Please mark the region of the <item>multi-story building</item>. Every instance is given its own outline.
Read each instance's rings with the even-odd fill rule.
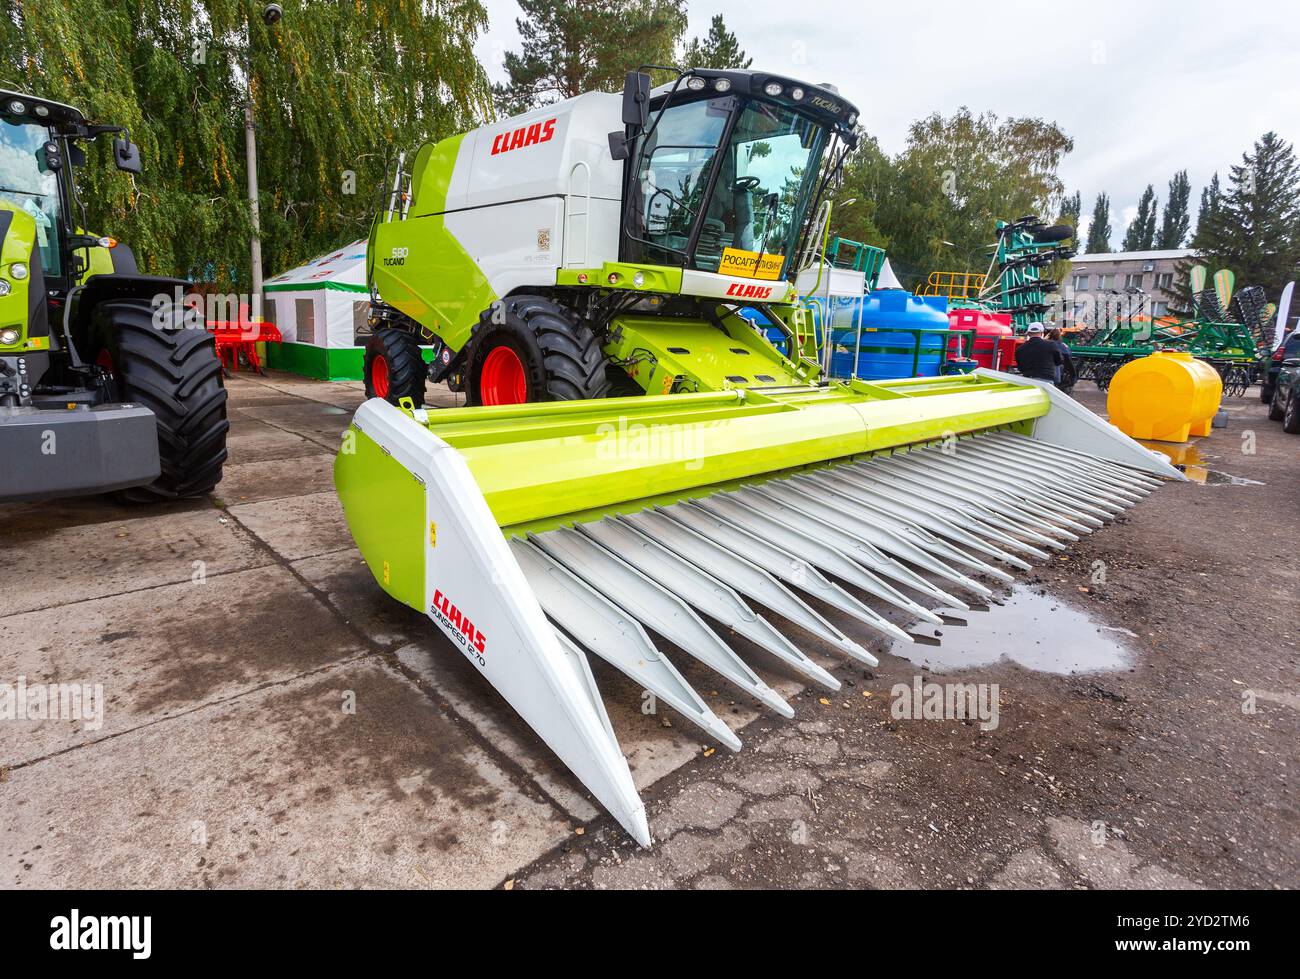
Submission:
[[[1060,285],[1066,323],[1095,326],[1118,316],[1135,315],[1166,315],[1173,297],[1173,285],[1177,264],[1193,254],[1192,249],[1080,254],[1071,259],[1071,272]]]

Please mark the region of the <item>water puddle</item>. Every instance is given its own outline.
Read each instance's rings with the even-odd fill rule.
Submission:
[[[1265,485],[1260,482],[1209,468],[1208,463],[1219,457],[1202,451],[1199,442],[1177,443],[1168,443],[1146,440],[1138,440],[1143,446],[1161,453],[1190,480],[1201,485]]]
[[[1015,585],[1007,598],[990,605],[987,612],[976,611],[946,616],[944,626],[915,626],[916,645],[896,643],[891,653],[939,672],[976,667],[1008,659],[1035,671],[1065,675],[1077,673],[1116,672],[1130,668],[1134,655],[1122,644],[1121,637],[1135,637],[1128,629],[1098,624],[1085,613],[1050,595],[1041,595],[1024,585]]]
[[[1202,485],[1238,485],[1242,486],[1251,485],[1255,486],[1264,485],[1262,482],[1218,471],[1195,466],[1180,467],[1180,470],[1192,481]]]

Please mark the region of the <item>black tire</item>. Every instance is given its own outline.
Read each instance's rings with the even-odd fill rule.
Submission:
[[[1284,417],[1285,411],[1284,407],[1279,401],[1279,397],[1280,391],[1275,390],[1270,402],[1268,413],[1268,419],[1271,421],[1282,421]]]
[[[121,491],[118,498],[135,503],[148,503],[206,495],[220,482],[227,454],[226,438],[229,427],[221,364],[216,354],[214,336],[205,329],[201,315],[191,310],[165,313],[168,323],[159,324],[150,301],[130,299],[103,302],[93,311],[94,335],[100,341],[94,358],[103,365],[111,364],[115,394],[123,401],[147,406],[157,418],[161,474],[154,483]]]
[[[367,397],[381,397],[397,406],[403,398],[410,398],[416,408],[424,406],[427,370],[418,341],[412,334],[402,329],[388,328],[376,331],[367,342],[363,364],[363,378]],[[376,388],[376,369],[380,372],[380,386],[387,378],[387,390],[381,394]]]
[[[470,343],[466,364],[468,399],[470,405],[484,405],[482,384],[484,365],[493,351],[504,347],[514,352],[523,368],[526,402],[606,398],[610,385],[600,341],[590,324],[573,312],[543,297],[517,294],[482,312]]]
[[[1293,391],[1287,402],[1282,421],[1283,431],[1290,434],[1300,434],[1300,392]]]
[[[1270,404],[1272,400],[1274,392],[1274,386],[1266,383],[1261,384],[1260,395],[1260,402],[1266,404]]]

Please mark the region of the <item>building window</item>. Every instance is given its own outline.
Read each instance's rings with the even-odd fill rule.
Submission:
[[[1115,276],[1110,272],[1105,274],[1099,274],[1097,288],[1101,291],[1113,289]]]
[[[315,332],[315,307],[314,300],[310,298],[297,298],[295,304],[296,338],[299,343],[316,343]]]
[[[1125,275],[1125,289],[1142,289],[1144,282],[1144,273],[1130,273]]]
[[[353,322],[354,346],[364,346],[368,338],[373,334],[369,324],[370,300],[353,301],[353,313],[352,318]]]
[[[1169,308],[1167,302],[1154,302],[1152,305],[1152,315],[1158,318],[1166,316]]]
[[[1087,291],[1090,286],[1090,281],[1091,277],[1088,275],[1074,275],[1072,282],[1072,286],[1075,291]]]
[[[1155,275],[1155,289],[1162,291],[1168,291],[1172,289],[1173,279],[1173,272],[1163,272]]]

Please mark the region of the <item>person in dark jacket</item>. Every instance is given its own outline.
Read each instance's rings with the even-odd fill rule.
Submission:
[[[1062,330],[1057,327],[1047,332],[1048,340],[1056,345],[1063,357],[1063,361],[1057,372],[1056,386],[1067,393],[1075,385],[1077,378],[1077,374],[1068,345],[1064,342]]]
[[[1027,331],[1028,339],[1017,348],[1015,356],[1016,365],[1022,375],[1026,377],[1044,380],[1055,383],[1058,377],[1057,372],[1065,360],[1060,350],[1055,343],[1045,338],[1043,324],[1039,322],[1029,324]]]

